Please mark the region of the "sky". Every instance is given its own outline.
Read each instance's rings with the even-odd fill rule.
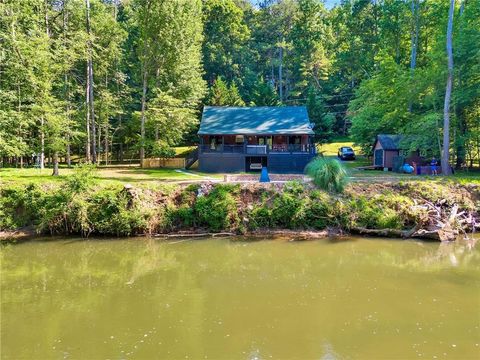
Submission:
[[[340,3],[340,0],[323,0],[327,8],[329,9],[336,5]],[[249,0],[254,4],[255,4],[259,1],[257,0]]]

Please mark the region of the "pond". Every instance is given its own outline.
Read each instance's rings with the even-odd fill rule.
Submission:
[[[70,238],[27,242],[1,247],[1,359],[143,359],[160,358],[183,359],[371,359],[386,358],[470,359],[480,358],[480,249],[471,242],[441,243],[357,238],[295,242],[284,239],[252,241],[242,238],[164,240],[144,238],[84,240]]]

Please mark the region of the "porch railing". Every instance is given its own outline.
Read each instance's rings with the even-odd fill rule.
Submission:
[[[269,152],[276,153],[309,153],[314,154],[315,152],[315,146],[311,144],[288,144],[290,145],[282,144],[274,144],[272,147]]]
[[[287,154],[291,153],[314,154],[316,153],[314,144],[291,144],[255,145],[235,145],[219,144],[217,145],[200,145],[199,147],[200,153],[231,153],[255,155],[265,155],[271,153],[275,154],[280,153]]]
[[[220,144],[216,145],[201,145],[199,146],[201,154],[202,153],[244,153],[244,145],[225,145]]]
[[[268,146],[266,145],[246,145],[246,152],[247,154],[256,155],[264,155],[268,153]]]

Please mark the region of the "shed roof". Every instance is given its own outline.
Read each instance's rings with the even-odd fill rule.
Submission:
[[[403,137],[400,135],[380,134],[377,137],[376,142],[379,141],[381,145],[384,150],[400,150],[400,143]]]
[[[309,120],[306,107],[302,106],[272,107],[221,107],[206,106],[205,105],[198,135],[218,134],[222,135],[233,134],[245,135],[262,134],[268,135],[279,134],[313,134],[312,125]]]

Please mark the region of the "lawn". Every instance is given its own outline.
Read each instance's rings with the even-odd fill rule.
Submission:
[[[463,184],[480,184],[480,170],[472,171],[457,171],[451,176],[447,178],[440,176],[436,177],[430,176],[420,176],[391,172],[392,171],[387,172],[376,170],[359,170],[356,168],[364,166],[371,165],[371,161],[361,155],[361,151],[359,147],[354,146],[352,141],[349,141],[348,137],[334,138],[334,142],[326,144],[317,144],[317,152],[320,153],[327,157],[336,158],[339,147],[348,146],[353,148],[357,156],[356,161],[342,161],[342,163],[347,169],[348,175],[352,181],[386,181],[409,180],[451,181],[454,181]]]
[[[451,181],[463,184],[476,184],[480,185],[480,170],[468,171],[457,171],[452,175],[448,177],[438,176],[427,176],[423,175],[421,176],[378,170],[359,170],[358,167],[371,165],[371,161],[360,155],[355,161],[342,161],[342,164],[346,167],[348,175],[352,181],[369,181],[367,182],[384,181],[413,180],[417,181],[420,180],[425,180],[437,182],[446,181]],[[329,156],[333,158],[335,156]]]
[[[107,167],[99,167],[95,177],[104,183],[128,183],[151,182],[174,182],[196,180],[220,179],[223,175],[213,174],[206,174],[195,171],[183,171],[162,168],[158,169],[142,169],[136,166],[111,166]],[[72,173],[74,169],[60,168],[60,175],[56,177],[51,176],[52,169],[23,169],[5,168],[0,170],[0,183],[10,182],[21,183],[44,183],[61,181],[66,176]]]
[[[194,146],[183,146],[181,147],[175,147],[174,150],[175,148],[176,157],[184,157],[198,147]]]
[[[317,144],[317,152],[319,153],[323,153],[324,156],[337,156],[338,151],[340,147],[352,147],[356,154],[359,155],[361,152],[360,148],[356,146],[354,146],[353,142],[349,141],[346,139],[340,139],[341,141],[324,144]]]

